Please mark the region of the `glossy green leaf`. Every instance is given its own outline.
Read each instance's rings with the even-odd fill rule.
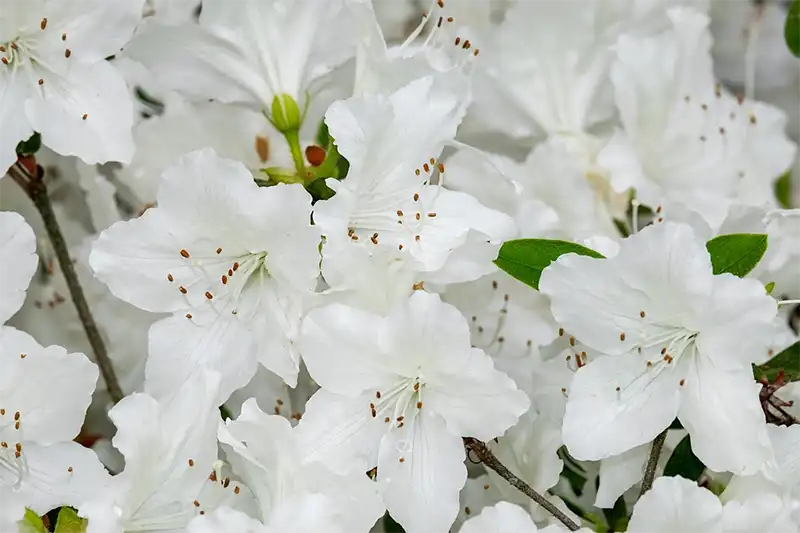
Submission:
[[[784,373],[784,382],[800,381],[800,340],[784,350],[775,355],[768,361],[760,365],[753,365],[754,378],[758,381],[765,379],[769,382],[773,382],[782,370]]]
[[[743,277],[755,268],[767,249],[768,235],[760,234],[732,234],[719,236],[707,242],[706,247],[710,255],[714,274],[730,273],[738,277]]]
[[[543,270],[562,255],[572,253],[597,258],[604,258],[603,255],[591,249],[575,243],[564,241],[540,239],[522,239],[504,242],[500,250],[497,258],[494,262],[497,266],[513,277],[538,290],[540,278]]]
[[[63,507],[59,512],[55,528],[54,533],[85,533],[87,526],[87,520],[78,516],[75,510],[69,507]]]
[[[785,23],[784,34],[785,40],[789,49],[796,57],[800,57],[800,0],[793,0],[790,5],[789,9],[787,13],[787,18]]]
[[[665,466],[664,472],[664,476],[680,476],[695,481],[699,479],[705,469],[705,465],[695,456],[691,448],[691,443],[690,436],[686,435],[675,448]]]

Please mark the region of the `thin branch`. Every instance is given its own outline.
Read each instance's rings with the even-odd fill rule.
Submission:
[[[69,292],[90,344],[94,352],[95,358],[105,382],[108,393],[115,403],[121,400],[124,396],[115,373],[104,342],[89,307],[54,211],[48,194],[46,185],[40,176],[33,176],[24,168],[17,163],[9,169],[9,173],[12,177],[25,191],[31,199],[40,214],[58,260],[62,272],[66,281]]]
[[[463,440],[467,449],[475,454],[481,462],[494,471],[504,479],[511,485],[523,493],[546,510],[567,527],[571,531],[578,531],[581,527],[572,520],[552,503],[515,475],[497,459],[491,451],[487,448],[485,444],[476,439],[469,437],[464,437]]]
[[[652,488],[660,455],[666,439],[668,429],[666,429],[656,437],[653,441],[644,476],[639,497],[640,498],[649,490]]]

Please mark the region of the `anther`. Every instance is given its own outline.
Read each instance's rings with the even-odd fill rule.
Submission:
[[[376,245],[378,244],[378,238],[377,240],[378,234],[379,233],[374,233],[370,238],[371,242]]]
[[[685,382],[685,379],[681,379],[679,382],[680,387],[681,386],[684,386]]]
[[[398,247],[399,251],[402,251],[404,247],[402,244],[399,244]]]
[[[626,335],[624,332],[619,334],[621,335],[619,337],[621,342],[626,340]]]
[[[228,478],[226,477],[223,482],[222,484],[223,488],[228,488],[228,487],[230,483],[230,478]]]
[[[666,361],[669,365],[673,361],[673,357],[668,354],[664,356],[664,361]]]
[[[415,235],[415,241],[419,242],[421,237],[419,236],[421,235]]]
[[[4,441],[3,441],[1,442],[0,443],[0,447],[5,448],[3,449],[8,448],[8,444]]]
[[[381,398],[381,394],[380,391],[376,391],[376,398],[379,399]]]
[[[185,295],[188,292],[186,288],[182,286],[180,286],[179,289],[180,292]]]
[[[21,415],[22,414],[18,411],[16,411],[14,416],[14,420],[17,421],[20,419]]]
[[[82,116],[82,120],[87,120],[88,116],[88,114],[84,113]]]
[[[719,133],[722,135],[726,134],[725,133],[725,128],[723,127],[719,127]]]
[[[574,336],[570,336],[569,341],[569,345],[572,347],[574,347],[576,343],[576,340]]]
[[[405,461],[404,457],[400,457],[399,460],[400,463],[403,463]]]
[[[6,57],[2,57],[0,60],[1,60],[3,64],[8,65],[9,63],[7,58]]]
[[[459,45],[461,41],[460,37],[456,37],[454,44],[456,46],[458,46]]]
[[[39,78],[41,79],[38,80],[38,85],[40,85],[40,86],[44,84],[44,79]]]
[[[419,401],[421,402],[417,402],[416,407],[419,409],[421,409],[423,405],[423,402]]]
[[[228,275],[230,278],[233,274],[233,273],[232,269],[229,269],[228,271]]]
[[[391,417],[385,417],[384,421],[385,423],[389,423],[391,419],[389,418]]]
[[[71,51],[70,49],[66,49],[64,54],[65,56],[65,58],[69,58],[71,55]]]
[[[440,16],[437,23],[437,27],[441,28],[443,21],[443,17]]]
[[[66,33],[62,33],[61,39],[63,40],[61,41],[66,41],[67,38],[67,34]]]
[[[421,173],[420,169],[415,169],[415,175],[419,176]]]
[[[4,416],[6,411],[4,408],[1,408],[0,411],[0,416]]]
[[[641,318],[645,318],[646,314],[644,310],[643,310],[641,311],[640,312],[640,316]]]
[[[195,507],[199,507],[200,505],[199,501],[194,499],[193,504]]]
[[[560,329],[559,327],[558,334],[559,336],[563,336],[565,333],[565,331],[563,327],[561,327]]]
[[[41,21],[40,26],[41,30],[45,30],[48,22],[47,18],[43,18]]]
[[[754,115],[750,115],[749,120],[752,125],[755,125],[757,122],[756,116]]]
[[[463,49],[469,49],[471,46],[471,44],[469,40],[467,39],[462,46]]]
[[[415,202],[419,200],[419,195],[418,193],[414,193],[413,198],[413,199]]]
[[[222,248],[220,247],[219,246],[216,250],[216,254],[220,254],[222,252]]]
[[[443,163],[438,163],[437,167],[440,173],[444,173],[445,172],[444,165]]]
[[[234,262],[233,266],[232,264],[232,269],[234,272],[238,270],[239,266],[239,264],[238,262]]]
[[[70,473],[74,472],[73,471],[73,467],[69,466],[71,467],[68,467],[67,471]]]
[[[209,300],[213,299],[213,295],[208,291],[205,292],[205,297]]]
[[[621,389],[618,385],[615,389],[616,392],[620,392]]]
[[[193,315],[191,313],[187,313],[185,316],[186,318],[191,320]]]
[[[444,8],[444,1],[442,0],[438,0],[437,3],[440,8]]]
[[[403,422],[404,418],[404,416],[400,415],[402,416],[398,416],[396,420],[398,423]]]
[[[498,287],[498,282],[495,280],[492,281],[492,286],[493,290],[496,290]]]
[[[415,218],[416,220],[420,220],[421,216],[421,212],[420,214],[419,212],[415,214]]]
[[[168,274],[167,278],[169,282],[173,282],[174,280],[174,278],[171,273],[168,273]]]
[[[213,482],[216,482],[217,480],[217,476],[216,471],[212,471],[208,479]]]
[[[429,212],[427,215],[428,217],[433,218],[437,216],[437,213],[435,212]]]
[[[237,494],[237,496],[240,492],[240,487],[238,486],[237,485],[234,489],[234,494]]]
[[[653,363],[651,361],[647,361],[646,366],[648,367],[652,367]]]
[[[708,108],[707,104],[703,103],[702,105],[701,103],[701,108],[703,111],[707,111],[708,109]]]
[[[185,249],[181,249],[180,251],[180,255],[185,258],[189,258],[190,256],[189,252]]]
[[[227,276],[223,274],[221,277],[221,281],[223,284],[227,284],[228,280],[228,278]]]
[[[484,484],[483,487],[484,490],[488,490],[490,486],[489,484]]]
[[[475,49],[473,53],[473,55],[477,57],[479,54],[479,49]]]
[[[428,163],[424,163],[426,164],[423,164],[423,168],[426,174],[430,172],[430,165],[429,167]]]
[[[193,467],[194,466],[194,462],[192,458],[188,459],[188,463],[189,467]]]
[[[416,382],[413,387],[413,388],[415,392],[419,390],[420,386],[419,382]]]
[[[404,214],[402,210],[398,209],[396,212],[397,216],[401,217],[405,215]]]

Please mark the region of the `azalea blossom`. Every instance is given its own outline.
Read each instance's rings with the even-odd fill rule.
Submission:
[[[654,208],[662,201],[672,200],[699,214],[714,228],[719,227],[734,199],[757,205],[767,203],[772,196],[771,183],[791,165],[796,148],[785,136],[786,117],[778,110],[765,104],[733,97],[714,81],[710,53],[711,37],[707,29],[708,17],[692,10],[676,8],[668,12],[673,25],[671,30],[655,37],[622,36],[616,46],[617,60],[611,71],[624,130],[618,131],[598,156],[598,163],[609,170],[612,187],[620,193],[632,187],[641,202]]]
[[[480,248],[513,236],[514,223],[507,215],[487,208],[472,196],[429,184],[436,173],[442,181],[447,174],[443,163],[437,162],[443,146],[453,138],[464,111],[467,86],[462,74],[454,72],[444,75],[425,77],[414,81],[388,96],[374,95],[353,98],[333,104],[326,115],[326,122],[340,152],[350,163],[347,179],[340,181],[329,179],[326,183],[337,192],[331,199],[318,202],[314,207],[314,220],[330,244],[323,247],[323,274],[329,257],[336,261],[334,254],[375,255],[377,261],[408,263],[405,268],[424,273],[432,273],[443,269],[452,253],[464,246],[482,258]],[[470,236],[472,231],[482,236],[473,240]],[[484,265],[475,277],[487,272]]]
[[[678,417],[691,436],[694,453],[712,470],[753,473],[772,457],[758,396],[759,385],[753,380],[751,366],[769,345],[776,305],[759,282],[726,274],[714,276],[708,253],[687,225],[665,223],[647,227],[622,242],[618,255],[605,260],[570,254],[561,257],[543,272],[539,289],[551,298],[551,307],[556,320],[597,354],[577,371],[568,393],[563,430],[564,443],[575,458],[596,460],[616,455],[652,440]],[[716,443],[723,434],[728,441],[723,450]]]
[[[343,0],[320,1],[314,0],[250,0],[231,2],[224,0],[207,0],[203,2],[198,24],[189,23],[177,26],[154,24],[145,25],[125,50],[125,56],[143,63],[160,82],[188,97],[198,100],[213,98],[223,103],[245,105],[257,111],[272,112],[275,98],[285,95],[301,106],[313,83],[355,54],[355,43],[347,29],[353,23],[351,13],[345,9]]]
[[[254,183],[251,173],[239,162],[221,159],[208,149],[183,156],[178,163],[165,171],[158,194],[158,207],[147,210],[141,218],[116,224],[102,233],[95,243],[89,260],[96,275],[118,297],[148,311],[174,313],[153,325],[149,335],[150,353],[146,370],[146,389],[159,396],[169,392],[190,373],[196,364],[219,371],[223,375],[219,404],[234,390],[246,384],[255,373],[257,360],[294,386],[299,366],[299,355],[291,345],[307,299],[312,296],[319,270],[319,233],[310,223],[311,198],[301,185],[281,185],[261,189]]]
[[[480,350],[470,346],[467,322],[454,307],[442,303],[438,296],[419,291],[385,317],[337,304],[311,311],[303,323],[300,343],[309,371],[322,388],[310,399],[298,429],[309,461],[320,460],[335,470],[364,472],[377,466],[377,481],[390,514],[408,531],[446,531],[458,513],[458,493],[466,481],[465,454],[461,436],[472,436],[485,441],[498,436],[515,423],[530,405],[527,398],[506,375],[494,369],[490,358]]]
[[[110,479],[94,452],[71,440],[78,435],[98,377],[98,368],[82,353],[69,353],[60,346],[41,347],[30,335],[10,327],[1,327],[0,332],[0,363],[3,369],[0,373],[0,496],[4,507],[7,499],[21,503],[10,516],[3,513],[1,524],[5,530],[7,522],[22,519],[23,505],[42,515],[61,505],[77,505],[101,492]]]
[[[200,370],[192,375],[168,397],[158,401],[147,394],[137,393],[126,397],[110,410],[109,416],[118,429],[112,443],[125,457],[125,470],[112,477],[106,490],[80,505],[79,514],[89,519],[87,533],[98,533],[182,530],[192,518],[225,502],[230,506],[237,497],[246,498],[239,483],[225,483],[223,487],[217,486],[218,476],[216,472],[217,450],[216,432],[219,415],[216,406],[220,377],[215,372]]]
[[[19,142],[28,139],[35,131],[41,133],[43,143],[58,153],[77,156],[89,163],[112,161],[129,162],[134,148],[130,130],[133,125],[133,106],[122,76],[104,59],[117,53],[131,36],[140,17],[144,0],[88,0],[77,3],[52,0],[38,0],[33,2],[4,2],[0,38],[0,118],[3,125],[0,141],[0,167],[4,173],[16,160],[15,148]]]
[[[280,416],[264,414],[253,398],[243,404],[240,417],[219,426],[218,437],[233,468],[233,472],[241,477],[254,493],[262,521],[269,526],[282,516],[288,515],[311,496],[325,498],[320,504],[329,510],[326,516],[327,526],[342,531],[368,531],[379,517],[383,515],[385,509],[378,494],[377,485],[362,473],[354,472],[347,476],[336,475],[323,464],[318,462],[304,462],[298,432],[292,429],[288,421]]]

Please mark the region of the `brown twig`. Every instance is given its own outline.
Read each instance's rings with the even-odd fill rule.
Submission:
[[[653,441],[644,476],[639,497],[640,498],[649,490],[651,489],[654,481],[659,458],[667,436],[668,429],[666,429],[656,437]]]
[[[494,456],[484,443],[474,438],[468,437],[463,438],[465,446],[468,450],[473,452],[482,463],[494,471],[504,479],[511,485],[523,493],[546,510],[567,527],[571,531],[578,531],[581,527],[571,519],[543,496],[514,474]]]
[[[95,359],[106,384],[106,388],[112,400],[116,403],[124,397],[106,347],[89,307],[54,211],[48,194],[46,184],[40,175],[34,176],[18,163],[10,168],[8,172],[16,182],[20,185],[30,198],[40,214],[64,276],[71,297],[90,344],[94,352]]]

